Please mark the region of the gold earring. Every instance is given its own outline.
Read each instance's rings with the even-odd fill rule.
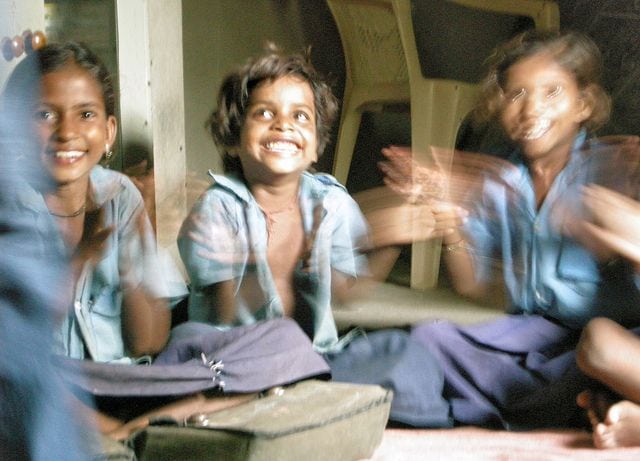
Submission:
[[[110,148],[109,144],[105,143],[105,154],[106,160],[110,160],[113,154],[113,152]]]

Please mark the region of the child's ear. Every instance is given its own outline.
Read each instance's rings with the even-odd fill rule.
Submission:
[[[106,132],[106,143],[111,146],[113,146],[116,138],[117,130],[117,121],[115,116],[112,115],[107,117]]]
[[[576,113],[576,120],[578,123],[582,123],[589,119],[592,116],[595,102],[594,101],[595,96],[594,95],[593,87],[590,85],[582,90],[580,95],[579,102],[579,109]]]

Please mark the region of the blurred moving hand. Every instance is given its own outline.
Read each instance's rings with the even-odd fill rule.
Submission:
[[[583,189],[583,202],[589,215],[583,223],[586,236],[597,244],[618,254],[632,261],[638,270],[640,267],[640,203],[627,196],[601,186],[589,185]]]
[[[507,178],[520,174],[515,166],[508,161],[486,154],[458,151],[448,149],[432,147],[429,161],[418,161],[411,149],[404,147],[392,146],[381,151],[387,160],[379,163],[379,167],[385,175],[385,184],[399,194],[403,195],[411,202],[421,202],[438,200],[453,203],[462,206],[474,197],[472,192],[479,189],[488,180],[504,183]]]
[[[397,193],[390,187],[380,187],[358,193],[354,196],[365,216],[370,226],[370,237],[373,248],[377,248],[393,245],[402,245],[444,236],[450,233],[464,222],[467,215],[465,210],[455,205],[436,200],[414,201]]]

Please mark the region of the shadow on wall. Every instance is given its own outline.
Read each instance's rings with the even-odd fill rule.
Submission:
[[[304,0],[299,3],[300,17],[303,24],[304,41],[311,46],[311,58],[314,65],[331,86],[336,97],[341,101],[344,92],[345,80],[345,60],[339,33],[332,15],[325,0]],[[316,170],[324,172],[331,172],[335,147],[339,124],[339,115],[333,126],[331,141],[327,146],[323,154],[316,165]]]

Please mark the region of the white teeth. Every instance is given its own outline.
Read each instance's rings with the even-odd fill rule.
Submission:
[[[298,146],[294,143],[289,141],[275,141],[266,143],[266,148],[271,151],[278,153],[285,154],[293,154],[299,150]]]
[[[60,158],[69,159],[78,158],[84,154],[84,152],[80,151],[57,151],[55,154],[56,158]]]
[[[535,124],[526,131],[522,137],[526,140],[534,140],[539,138],[546,133],[549,128],[551,124],[549,119],[544,118],[542,119],[538,119]]]

